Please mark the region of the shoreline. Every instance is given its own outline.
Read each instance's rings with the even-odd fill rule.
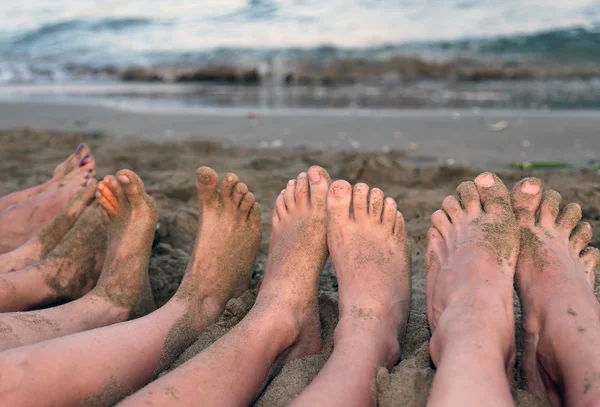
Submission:
[[[425,109],[421,110],[361,109],[271,109],[195,107],[189,108],[152,108],[90,100],[56,100],[36,101],[0,99],[0,130],[26,127],[81,132],[96,132],[109,135],[118,140],[145,139],[156,141],[209,140],[230,146],[272,149],[280,147],[340,151],[402,151],[413,165],[448,164],[488,170],[506,169],[514,162],[537,161],[550,161],[568,164],[577,168],[588,168],[590,160],[600,158],[600,113],[596,111],[558,111]]]

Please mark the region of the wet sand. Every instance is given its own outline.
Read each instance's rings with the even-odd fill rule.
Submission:
[[[150,274],[154,297],[159,306],[165,303],[175,291],[184,272],[195,237],[198,222],[197,199],[194,183],[195,168],[204,165],[214,167],[222,176],[227,172],[236,172],[254,193],[263,210],[264,234],[250,289],[239,298],[230,301],[221,319],[203,332],[197,342],[184,353],[174,365],[179,364],[208,346],[238,322],[251,307],[265,267],[270,229],[270,211],[279,192],[288,180],[313,164],[323,165],[334,179],[345,179],[353,183],[363,181],[380,188],[396,200],[407,221],[407,229],[413,252],[413,295],[409,323],[403,346],[403,360],[389,372],[385,369],[379,369],[375,390],[380,406],[402,405],[420,406],[425,404],[435,372],[430,361],[428,349],[429,332],[425,305],[424,254],[430,214],[439,208],[444,197],[452,192],[461,181],[474,179],[483,167],[450,166],[427,163],[418,160],[417,153],[397,150],[385,152],[331,151],[301,148],[272,148],[228,147],[214,142],[197,140],[159,142],[123,137],[114,138],[96,133],[30,130],[0,131],[0,195],[45,181],[58,163],[81,142],[87,142],[95,154],[99,178],[125,167],[136,171],[145,182],[148,192],[157,202],[160,218],[150,262]],[[329,261],[321,275],[320,292],[320,309],[325,347],[319,354],[291,362],[284,367],[274,368],[268,382],[255,404],[261,406],[285,406],[316,376],[331,352],[333,330],[337,321],[337,285],[334,271]],[[564,202],[576,201],[582,205],[584,217],[597,231],[600,227],[600,175],[590,170],[532,172],[519,170],[503,170],[498,173],[509,187],[525,176],[535,175],[562,194]],[[522,338],[518,333],[518,361],[515,375],[517,404],[521,406],[537,406],[545,404],[522,390],[524,386],[521,364]],[[97,123],[115,120],[114,126],[119,126],[118,113],[113,113]],[[209,132],[208,127],[198,126],[197,135]],[[521,311],[517,301],[517,328],[521,321]],[[596,235],[591,244],[600,247],[600,238]],[[139,122],[139,128],[146,128],[152,124]],[[28,113],[20,111],[21,119]]]
[[[48,103],[25,101],[0,102],[0,129],[29,126],[70,131],[99,131],[120,140],[135,137],[143,137],[151,140],[170,141],[193,139],[212,140],[229,145],[251,147],[302,147],[326,150],[361,150],[383,151],[397,149],[411,151],[412,164],[422,165],[449,162],[474,168],[501,169],[516,161],[560,161],[579,167],[587,167],[589,159],[600,157],[600,113],[591,111],[572,111],[414,110],[288,109],[257,111],[257,119],[249,119],[250,108],[144,108],[125,102],[103,106],[91,104],[89,87],[85,86],[78,90],[55,87],[46,90],[53,100]],[[132,85],[128,91],[121,88],[94,87],[99,93],[94,103],[107,103],[106,95],[130,92],[144,96],[144,103],[152,105],[155,88],[148,85]],[[25,93],[20,94],[15,88],[13,97],[31,95],[37,100],[46,96],[26,92],[42,92],[44,87],[34,87],[27,91],[20,88]],[[67,99],[80,92],[81,100]],[[5,98],[5,88],[0,94],[0,100]],[[63,101],[60,92],[65,92]]]

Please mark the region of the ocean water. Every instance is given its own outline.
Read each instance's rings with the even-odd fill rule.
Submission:
[[[436,61],[459,57],[485,61],[515,62],[530,61],[545,64],[563,64],[600,67],[600,0],[206,0],[194,2],[187,0],[24,0],[0,2],[0,84],[58,83],[101,80],[106,67],[121,69],[136,66],[229,64],[243,66],[257,66],[262,63],[293,58],[321,59],[331,57],[381,60],[400,55],[409,55]],[[75,78],[74,71],[87,73]]]

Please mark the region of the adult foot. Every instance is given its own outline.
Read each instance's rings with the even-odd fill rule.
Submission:
[[[74,153],[69,156],[66,160],[61,163],[55,168],[52,180],[57,181],[63,178],[74,170],[78,168],[82,171],[85,171],[90,168],[93,168],[95,163],[88,146],[84,144],[80,144]]]
[[[433,401],[449,400],[464,403],[469,395],[459,394],[456,388],[449,389],[451,381],[456,386],[455,379],[463,380],[462,385],[476,374],[490,374],[489,387],[490,393],[497,397],[496,401],[510,399],[508,387],[515,358],[513,299],[513,280],[519,245],[519,232],[510,203],[509,193],[500,179],[493,174],[485,173],[478,176],[474,182],[464,182],[457,189],[458,199],[451,195],[443,201],[442,208],[432,215],[426,259],[427,300],[428,316],[432,334],[430,345],[431,357],[438,370],[442,364],[448,374],[440,376],[438,385],[434,384]],[[464,369],[467,375],[459,377],[453,369],[458,367],[454,359],[465,355],[477,358],[485,357],[485,372],[478,372],[475,365]],[[500,370],[500,377],[495,376]]]
[[[290,180],[277,199],[272,215],[272,225],[266,273],[256,301],[254,312],[273,312],[273,317],[282,321],[282,329],[289,329],[288,345],[292,346],[287,355],[288,360],[318,352],[322,345],[317,296],[319,276],[327,257],[326,201],[330,177],[322,167],[312,166],[307,173],[301,173],[296,180]]]
[[[197,170],[197,189],[199,194],[200,226],[193,252],[184,277],[175,297],[185,302],[194,301],[201,302],[204,308],[212,308],[211,314],[220,315],[229,299],[241,295],[247,288],[260,243],[261,236],[260,207],[255,201],[254,196],[235,174],[228,174],[218,190],[218,175],[213,169],[202,167]]]
[[[138,317],[148,314],[156,308],[152,294],[148,273],[148,266],[158,215],[154,201],[146,194],[142,180],[130,170],[121,170],[115,176],[107,176],[98,185],[96,196],[108,219],[107,232],[108,236],[106,256],[103,269],[97,284],[90,294],[107,300],[124,311],[128,317]]]
[[[410,278],[411,256],[406,234],[404,220],[393,199],[384,197],[383,192],[375,187],[369,192],[369,186],[362,183],[356,184],[353,190],[347,181],[336,181],[331,186],[327,200],[328,218],[328,244],[338,280],[339,292],[340,321],[336,329],[335,338],[336,342],[341,341],[348,337],[369,334],[378,341],[379,354],[374,363],[390,367],[397,363],[400,357],[400,341],[404,333],[409,312],[410,300]]]
[[[512,203],[521,231],[521,249],[518,260],[516,278],[518,291],[524,311],[525,348],[524,367],[528,390],[541,397],[548,396],[554,405],[597,405],[589,400],[597,401],[600,394],[600,371],[594,369],[595,356],[587,353],[598,346],[599,334],[600,307],[594,293],[594,271],[600,260],[599,250],[587,247],[592,238],[592,227],[586,222],[580,222],[582,215],[580,205],[569,203],[559,214],[560,195],[552,190],[542,193],[542,183],[536,178],[526,178],[516,185],[512,194]],[[579,364],[579,370],[569,370],[574,363]]]
[[[77,194],[69,203],[60,214],[55,217],[45,226],[36,233],[32,238],[16,249],[10,252],[0,255],[0,273],[10,272],[22,269],[39,261],[51,251],[71,228],[86,208],[94,198],[97,185],[95,179],[89,179],[86,187]]]

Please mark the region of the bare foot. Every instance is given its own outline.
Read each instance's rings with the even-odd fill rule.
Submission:
[[[56,167],[51,181],[58,181],[66,176],[74,170],[79,168],[82,171],[86,171],[90,168],[94,168],[95,163],[88,146],[84,144],[80,144],[74,153]]]
[[[182,300],[199,299],[205,304],[212,303],[218,316],[222,312],[228,300],[242,294],[247,288],[260,243],[261,236],[260,207],[255,201],[254,196],[235,174],[228,174],[222,183],[221,190],[217,190],[218,176],[215,171],[207,167],[202,167],[197,170],[197,189],[199,194],[200,226],[194,249],[183,280],[176,294],[177,298]]]
[[[97,199],[109,219],[107,230],[108,235],[106,256],[103,269],[97,284],[92,293],[107,300],[129,312],[132,318],[146,315],[156,308],[152,294],[148,273],[148,264],[158,217],[154,201],[146,194],[142,180],[130,170],[120,170],[115,177],[107,176],[98,184]]]
[[[592,238],[592,227],[586,222],[580,222],[582,215],[580,205],[569,203],[559,214],[560,195],[555,191],[548,191],[542,194],[542,183],[536,178],[526,178],[516,185],[512,194],[512,202],[521,231],[521,249],[517,266],[517,285],[524,312],[525,344],[524,367],[528,390],[539,397],[548,396],[554,405],[582,405],[580,397],[596,397],[596,403],[600,394],[600,372],[593,370],[593,357],[588,357],[578,365],[586,371],[584,377],[578,377],[574,388],[567,383],[578,375],[576,371],[568,371],[566,366],[561,364],[565,351],[574,362],[577,354],[584,355],[589,349],[597,347],[600,313],[600,307],[594,293],[594,271],[600,260],[599,249],[587,247]],[[587,337],[594,338],[588,345],[574,343]]]
[[[326,205],[327,191],[330,181],[329,175],[323,168],[315,166],[309,169],[308,173],[301,173],[296,180],[290,180],[277,199],[272,216],[272,227],[266,273],[256,301],[255,311],[265,311],[277,313],[282,322],[282,329],[289,329],[291,349],[287,355],[288,360],[318,352],[322,345],[317,296],[319,276],[327,257]]]
[[[430,349],[433,362],[439,368],[443,361],[457,355],[458,350],[469,350],[471,355],[484,350],[490,364],[502,364],[506,370],[508,377],[512,377],[515,355],[513,294],[513,280],[519,245],[518,229],[510,203],[509,193],[500,179],[493,174],[485,173],[478,176],[474,182],[464,182],[457,189],[459,199],[449,195],[443,202],[442,208],[431,216],[432,227],[428,233],[429,242],[426,254],[428,316],[432,334]],[[507,377],[503,377],[496,389],[510,400]]]
[[[339,286],[340,321],[335,331],[336,341],[348,336],[359,335],[367,331],[378,338],[380,353],[377,364],[390,367],[397,363],[400,357],[400,340],[404,334],[410,307],[410,279],[411,257],[405,229],[404,219],[397,209],[396,202],[390,198],[385,199],[382,191],[376,188],[369,191],[369,186],[363,183],[355,184],[354,191],[347,181],[336,181],[331,186],[327,200],[328,218],[328,245],[334,264]]]
[[[30,239],[25,243],[13,251],[0,255],[0,273],[10,272],[22,269],[39,261],[52,250],[70,229],[92,200],[93,200],[97,185],[95,179],[90,179],[87,186],[82,190],[69,202],[68,206],[49,223],[41,229]]]

